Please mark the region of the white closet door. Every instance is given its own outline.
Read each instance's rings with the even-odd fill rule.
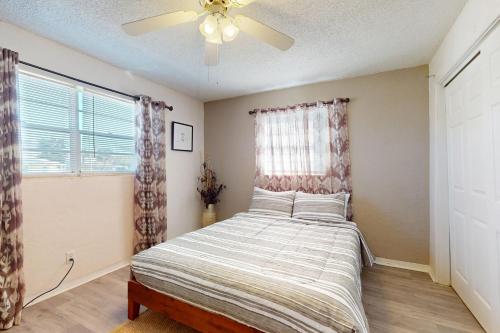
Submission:
[[[480,49],[481,53],[446,89],[446,109],[447,113],[450,214],[451,271],[452,285],[478,320],[488,332],[500,332],[499,295],[500,285],[498,271],[499,264],[500,218],[500,61],[500,31],[496,31],[486,40]]]
[[[496,319],[496,332],[500,332],[500,28],[497,27],[496,31],[490,35],[484,44],[483,51],[488,63],[486,64],[488,85],[487,88],[489,99],[488,98],[489,118],[493,135],[493,143],[491,152],[493,159],[493,165],[492,169],[493,175],[492,183],[493,189],[493,207],[491,207],[494,224],[494,233],[496,256],[496,266],[495,264],[496,273],[495,281],[496,287],[496,300],[497,300],[495,317]]]

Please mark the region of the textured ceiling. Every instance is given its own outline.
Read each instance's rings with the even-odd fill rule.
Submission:
[[[167,12],[184,9],[199,10],[198,0],[32,0],[0,0],[0,19],[14,24],[87,53],[107,62],[205,101],[225,98],[274,89],[385,71],[427,64],[464,4],[467,0],[259,0],[246,8],[234,9],[232,13],[243,13],[285,32],[296,39],[295,45],[285,53],[242,34],[235,41],[223,45],[221,52],[221,65],[209,69],[204,64],[204,42],[197,28],[196,22],[131,38],[120,29],[122,23]]]

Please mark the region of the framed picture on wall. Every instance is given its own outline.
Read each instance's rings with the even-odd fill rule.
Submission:
[[[187,124],[176,122],[172,122],[171,135],[171,149],[176,151],[180,151],[193,152],[193,126]]]

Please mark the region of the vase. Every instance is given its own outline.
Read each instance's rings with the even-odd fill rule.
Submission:
[[[215,204],[209,204],[208,207],[205,208],[203,212],[202,223],[203,227],[206,227],[216,222]]]

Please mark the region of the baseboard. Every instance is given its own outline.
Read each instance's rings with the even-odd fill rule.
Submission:
[[[130,261],[123,261],[88,275],[75,280],[63,285],[59,288],[50,293],[43,296],[31,303],[28,307],[48,299],[65,292],[80,286],[98,278],[130,265]],[[34,295],[30,295],[25,297],[24,303],[28,302],[35,297],[41,293],[38,293]]]
[[[429,266],[429,272],[428,272],[430,276],[432,281],[435,283],[437,283],[437,279],[436,281],[434,270]]]
[[[375,262],[377,264],[384,266],[399,268],[416,271],[422,272],[430,274],[431,269],[429,265],[425,265],[416,263],[406,262],[402,261],[376,257]]]

